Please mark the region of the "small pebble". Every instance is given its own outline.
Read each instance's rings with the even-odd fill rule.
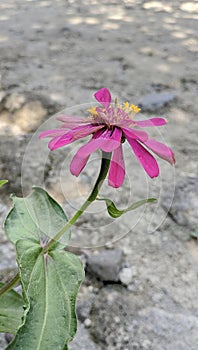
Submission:
[[[93,292],[94,290],[94,288],[91,284],[88,288],[89,292]]]
[[[120,323],[120,318],[117,316],[115,316],[114,319],[115,323],[118,324]]]
[[[142,343],[143,348],[146,350],[150,348],[152,344],[150,341],[151,340],[145,339]]]
[[[86,328],[90,328],[92,323],[90,319],[88,317],[86,320],[85,318],[84,325]]]
[[[120,272],[119,275],[119,279],[121,282],[122,283],[127,286],[132,282],[132,277],[133,277],[131,268],[125,267],[127,268],[123,268]]]

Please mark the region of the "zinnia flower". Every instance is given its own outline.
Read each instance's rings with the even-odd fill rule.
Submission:
[[[141,109],[134,105],[129,105],[128,101],[122,105],[118,105],[117,99],[115,99],[115,104],[111,106],[111,94],[107,88],[102,88],[94,94],[95,98],[101,105],[101,107],[93,107],[88,110],[91,116],[84,118],[68,115],[58,116],[57,119],[63,123],[62,128],[55,130],[49,130],[40,134],[40,138],[47,137],[52,138],[48,145],[51,151],[64,146],[84,137],[92,134],[92,138],[84,145],[79,149],[73,158],[70,166],[70,170],[73,175],[78,176],[84,168],[91,154],[98,149],[100,149],[105,152],[113,152],[108,175],[108,184],[116,188],[121,186],[125,177],[125,169],[122,145],[126,139],[129,143],[136,157],[147,173],[152,178],[159,176],[159,168],[156,160],[150,152],[150,150],[158,156],[171,164],[175,163],[174,155],[171,149],[165,145],[159,142],[149,138],[147,133],[136,128],[156,126],[161,126],[166,124],[166,120],[162,118],[152,118],[147,120],[137,121],[133,119],[135,115]]]

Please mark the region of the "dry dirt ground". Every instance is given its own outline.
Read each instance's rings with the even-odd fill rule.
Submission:
[[[125,145],[127,176],[122,189],[111,191],[106,184],[102,193],[111,196],[120,208],[135,200],[154,196],[158,198],[158,204],[128,213],[116,221],[109,218],[102,203],[98,203],[91,207],[74,228],[71,244],[76,253],[80,254],[86,266],[87,276],[80,292],[78,302],[79,332],[70,350],[198,350],[198,248],[197,235],[198,212],[197,137],[198,128],[197,99],[197,58],[198,46],[197,35],[198,1],[94,0],[73,1],[69,0],[0,0],[0,159],[0,178],[9,178],[9,183],[1,192],[0,213],[2,222],[11,203],[8,198],[10,193],[27,194],[33,185],[45,186],[58,201],[63,204],[69,215],[82,203],[89,191],[97,173],[99,153],[95,154],[79,179],[74,179],[69,173],[68,168],[71,157],[79,143],[50,154],[45,141],[38,141],[38,132],[57,124],[53,115],[64,108],[71,113],[85,115],[87,107],[94,102],[92,95],[98,89],[106,85],[119,100],[143,105],[140,119],[152,116],[166,116],[168,125],[158,130],[147,130],[157,139],[167,143],[174,149],[177,163],[174,168],[160,160],[161,173],[159,179],[149,180],[134,158],[129,148]],[[15,267],[14,251],[1,230],[0,235],[0,278],[7,281]],[[6,349],[4,334],[0,339],[0,350]],[[115,260],[111,260],[112,252]]]

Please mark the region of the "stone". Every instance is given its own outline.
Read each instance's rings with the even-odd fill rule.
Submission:
[[[6,349],[7,345],[7,342],[3,333],[0,333],[0,350],[2,350]]]
[[[80,300],[78,301],[76,309],[78,317],[78,319],[82,322],[83,322],[87,319],[88,319],[90,314],[93,302],[93,301],[89,296],[89,299],[83,300],[84,301]]]
[[[180,225],[184,226],[188,226],[191,230],[197,230],[198,224],[198,177],[187,177],[179,181],[176,185],[174,197],[172,205],[170,209],[169,208],[170,199],[169,196],[163,197],[161,201],[161,204],[164,209],[168,211],[168,213],[172,218],[176,222]]]
[[[69,349],[72,350],[101,350],[101,349],[91,338],[89,334],[89,332],[81,322],[78,322],[78,326],[77,333],[74,339],[70,344],[69,342]]]
[[[20,109],[24,103],[25,103],[26,99],[25,95],[21,94],[14,93],[10,95],[6,98],[6,99],[4,107],[10,112],[14,112],[16,110]]]
[[[114,322],[117,324],[120,324],[121,320],[120,320],[119,316],[115,316],[114,318]]]
[[[5,178],[10,181],[1,189],[1,194],[14,193],[17,195],[25,195],[29,194],[33,185],[41,186],[42,187],[45,181],[45,177],[46,177],[49,166],[49,159],[48,157],[49,151],[46,147],[42,146],[37,137],[32,138],[31,135],[17,136],[6,136],[2,135],[0,139],[0,178]]]
[[[92,323],[90,319],[88,318],[86,318],[84,322],[84,326],[87,328],[90,328]]]
[[[146,95],[139,101],[138,106],[141,108],[142,112],[146,111],[153,112],[167,105],[172,102],[176,98],[176,94],[172,92],[162,92],[158,93],[154,93]]]
[[[22,94],[15,93],[9,94],[0,91],[0,130],[2,134],[22,135],[25,132],[32,132],[36,130],[45,120],[47,115],[50,115],[56,113],[60,107],[48,97],[48,98],[44,95],[40,95],[26,92]]]
[[[150,349],[152,345],[151,341],[150,341],[147,339],[145,339],[142,343],[142,345],[143,349],[148,350],[146,349]]]
[[[101,251],[96,255],[92,255],[88,257],[87,264],[87,268],[89,273],[93,274],[101,280],[104,281],[114,282],[118,281],[119,277],[119,273],[121,269],[123,260],[123,254],[122,250],[116,249],[112,250],[105,250]]]
[[[196,350],[198,341],[198,318],[196,313],[181,307],[177,308],[170,305],[164,309],[161,308],[163,304],[160,300],[159,307],[153,306],[149,306],[142,297],[141,293],[131,296],[127,289],[120,285],[105,285],[100,292],[100,296],[95,299],[92,311],[92,324],[90,331],[99,344],[104,344],[104,348],[119,350],[123,350],[127,348],[131,349],[146,350]],[[116,317],[119,317],[121,323],[118,323]],[[111,301],[108,299],[111,294]],[[116,343],[114,336],[116,333]]]
[[[6,93],[4,91],[0,91],[0,112],[4,107],[4,100],[5,102]]]
[[[139,327],[143,327],[142,331],[146,333],[149,337],[150,334],[154,334],[156,341],[157,339],[159,344],[153,343],[153,348],[160,350],[164,349],[169,350],[182,350],[186,349],[191,350],[196,350],[198,341],[198,317],[194,315],[188,314],[174,313],[168,312],[159,308],[154,307],[152,308],[147,308],[139,312]],[[168,339],[168,347],[163,340],[160,347],[159,345],[160,341],[159,340],[164,338]]]
[[[123,284],[127,286],[132,282],[133,275],[132,270],[130,267],[126,267],[122,269],[119,274],[119,279],[121,282]]]
[[[47,115],[47,111],[46,109],[41,102],[42,101],[30,101],[23,106],[14,113],[13,118],[14,122],[18,124],[23,131],[27,132],[31,132],[36,130],[37,128],[42,122]]]
[[[82,255],[79,255],[79,259],[80,259],[83,265],[84,270],[86,268],[86,264],[87,260],[85,255],[84,254],[80,254]]]
[[[14,273],[13,271],[17,268],[15,258],[15,248],[13,244],[7,240],[7,238],[4,231],[3,230],[2,226],[5,219],[5,217],[9,211],[8,207],[1,203],[0,204],[0,281],[6,282],[11,278],[12,278]]]

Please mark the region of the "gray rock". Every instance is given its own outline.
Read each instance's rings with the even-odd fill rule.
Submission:
[[[92,319],[86,318],[84,322],[85,329],[86,328],[90,328],[92,323],[91,320]]]
[[[84,254],[80,254],[79,257],[79,258],[81,261],[85,270],[86,266],[87,260],[85,255]]]
[[[56,112],[57,112],[60,106],[57,104],[52,102],[50,98],[43,95],[39,95],[26,92],[22,94],[15,93],[9,94],[4,93],[0,92],[0,128],[2,133],[6,132],[6,134],[19,135],[29,132],[35,131],[45,120],[47,116]]]
[[[140,320],[139,318],[140,325],[142,322],[143,331],[147,334],[155,334],[155,339],[159,341],[159,343],[155,346],[155,349],[164,350],[182,350],[186,349],[191,350],[196,350],[198,342],[198,317],[191,315],[180,314],[180,313],[175,314],[156,308],[148,308],[139,312]],[[160,341],[158,339],[168,338],[168,343],[162,340],[161,346],[159,346]]]
[[[15,248],[13,244],[12,244],[8,241],[4,231],[3,231],[2,227],[5,217],[9,210],[8,207],[0,203],[0,281],[4,281],[3,282],[7,281],[13,277],[14,272],[12,271],[16,269],[15,252]]]
[[[132,282],[133,274],[132,269],[130,267],[126,267],[122,269],[119,274],[119,279],[121,282],[122,283],[127,286],[128,285]]]
[[[9,180],[8,184],[1,189],[1,194],[15,193],[17,195],[26,195],[30,192],[33,185],[43,186],[45,179],[46,173],[49,165],[49,161],[48,157],[49,151],[44,145],[42,148],[42,143],[38,139],[37,135],[32,138],[31,135],[19,136],[4,136],[2,135],[0,139],[0,178],[5,178]]]
[[[6,349],[7,345],[7,340],[6,342],[5,335],[2,333],[0,333],[0,350],[2,350]]]
[[[21,108],[24,103],[25,103],[26,99],[25,95],[21,94],[13,93],[14,94],[10,94],[6,99],[4,107],[10,112],[12,112]]]
[[[100,252],[96,255],[92,255],[88,257],[87,264],[88,271],[93,274],[97,276],[100,280],[105,281],[111,281],[115,282],[119,280],[118,276],[122,266],[123,257],[123,253],[122,250],[116,249],[112,250],[105,250]]]
[[[74,339],[70,344],[69,342],[69,349],[72,350],[101,350],[101,348],[95,343],[93,341],[90,336],[89,332],[84,326],[82,323],[78,322],[78,328],[77,333]]]
[[[90,314],[93,302],[93,300],[89,298],[89,299],[81,301],[81,300],[78,301],[76,310],[77,312],[78,318],[82,323],[83,321],[84,323],[85,319],[88,319]]]
[[[44,119],[47,115],[47,111],[41,102],[42,101],[36,100],[38,101],[32,101],[28,102],[19,109],[14,113],[13,118],[14,122],[25,132],[30,132],[35,131],[40,124],[44,121]]]
[[[130,340],[134,337],[133,329],[128,329],[128,322],[131,326],[132,320],[130,315],[132,306],[135,302],[131,299],[129,303],[129,299],[130,293],[128,293],[126,288],[118,284],[113,285],[109,284],[100,290],[100,294],[96,297],[93,305],[92,314],[92,326],[90,329],[91,334],[92,334],[99,344],[103,345],[102,349],[117,350],[134,349],[131,345]]]
[[[198,177],[187,177],[179,182],[176,186],[175,191],[173,202],[171,208],[169,209],[170,198],[168,196],[163,198],[162,199],[161,204],[164,209],[168,211],[170,215],[173,219],[175,221],[180,225],[188,226],[192,229],[197,229],[198,225]]]
[[[138,106],[141,107],[142,111],[148,111],[152,112],[157,110],[165,106],[170,103],[176,98],[176,94],[172,92],[162,92],[160,93],[154,93],[146,95],[139,101]]]
[[[133,349],[142,350],[182,350],[186,349],[191,350],[196,350],[198,342],[198,318],[195,311],[194,314],[188,310],[181,308],[174,309],[168,306],[165,310],[161,308],[162,303],[157,307],[149,307],[145,297],[145,292],[131,295],[124,286],[118,285],[110,285],[106,286],[100,291],[100,295],[95,299],[92,311],[92,324],[90,331],[99,344],[104,344],[104,349],[117,350]]]
[[[9,280],[9,276],[12,272],[12,278],[13,276],[13,271],[16,270],[17,266],[16,262],[15,261],[15,250],[13,244],[7,241],[2,231],[0,231],[0,280],[2,279]],[[4,240],[2,244],[2,241],[4,238],[5,240]]]
[[[0,91],[0,111],[3,109],[4,105],[4,99],[5,101],[6,93],[4,91]]]

